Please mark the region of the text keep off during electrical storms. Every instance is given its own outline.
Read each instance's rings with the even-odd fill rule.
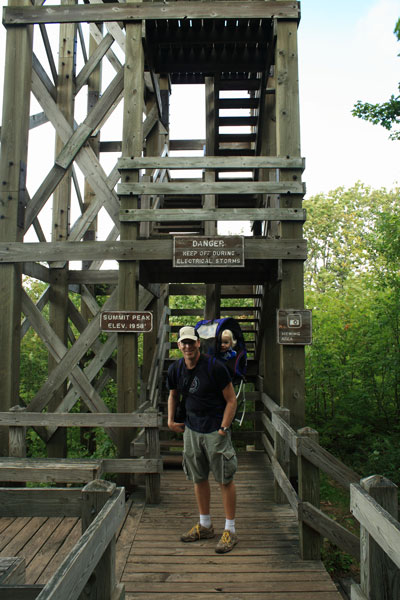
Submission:
[[[174,237],[173,258],[173,267],[244,267],[244,240],[243,236],[205,236],[199,237],[178,236]]]

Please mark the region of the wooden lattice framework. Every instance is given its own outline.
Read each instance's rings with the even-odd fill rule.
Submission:
[[[96,287],[110,290],[105,309],[154,310],[156,327],[145,339],[142,379],[151,376],[149,365],[159,342],[157,335],[168,293],[204,293],[208,318],[220,313],[220,297],[254,297],[254,373],[263,372],[266,392],[281,405],[290,408],[295,428],[303,425],[304,399],[304,347],[277,345],[275,315],[277,308],[303,308],[303,263],[306,251],[302,233],[303,162],[300,152],[297,49],[298,1],[200,1],[103,3],[93,0],[82,5],[66,0],[59,6],[33,6],[25,0],[11,0],[3,18],[7,36],[3,115],[1,132],[0,245],[0,410],[5,411],[19,402],[19,342],[29,326],[33,326],[49,350],[49,378],[27,406],[29,411],[69,411],[80,397],[90,412],[106,412],[100,392],[108,379],[118,373],[118,412],[132,412],[145,398],[139,396],[137,335],[113,333],[101,344]],[[179,269],[172,267],[173,232],[201,235],[215,235],[218,221],[251,221],[253,234],[245,238],[245,269]],[[170,84],[205,84],[206,110],[205,140],[168,140]],[[50,122],[55,134],[55,158],[36,190],[27,189],[29,130]],[[47,290],[35,306],[21,285],[22,273],[48,283]],[[106,122],[123,100],[122,133],[107,141],[100,137]],[[66,450],[62,431],[42,431],[51,455],[61,456]],[[170,180],[173,169],[202,169],[202,180]],[[79,92],[87,89],[87,109],[84,118],[76,118]],[[42,208],[52,207],[51,235],[42,230]],[[122,432],[116,440],[121,456],[129,456],[129,438]],[[204,157],[175,157],[172,151],[204,149]],[[68,297],[71,286],[81,294],[83,308],[79,312]],[[42,62],[33,51],[33,37],[41,36],[45,50]],[[58,66],[49,30],[59,23]],[[111,151],[117,156],[107,174],[102,158]],[[72,226],[69,221],[72,198],[79,206],[79,214]],[[246,127],[246,133],[221,133],[220,127]],[[0,455],[8,455],[7,436],[0,436]],[[30,114],[30,97],[40,104],[42,113]],[[118,261],[119,269],[101,269],[105,260]],[[77,39],[79,38],[82,67],[76,70]],[[108,229],[100,241],[104,211],[108,216]],[[93,358],[83,369],[81,362],[90,348]],[[70,261],[82,261],[82,270],[68,268]],[[238,109],[247,112],[229,117],[222,111]],[[85,27],[90,33],[89,48],[84,47]],[[113,77],[103,78],[107,63],[113,71]],[[49,302],[49,320],[41,312]],[[225,96],[228,90],[236,90],[240,96]],[[71,323],[80,333],[72,337]],[[27,241],[32,231],[38,241]],[[83,185],[76,173],[83,173]]]

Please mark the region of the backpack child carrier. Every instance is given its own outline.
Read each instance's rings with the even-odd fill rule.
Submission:
[[[238,400],[238,407],[240,404],[240,409],[235,420],[241,425],[243,421],[245,413],[245,397],[244,384],[247,367],[247,353],[246,346],[242,330],[238,321],[231,317],[210,320],[201,320],[195,325],[195,329],[198,333],[200,338],[202,352],[219,359],[221,344],[221,338],[224,330],[230,330],[233,334],[236,340],[235,351],[236,355],[226,360],[220,360],[228,369],[231,375],[234,386],[238,387],[238,391],[235,390]]]

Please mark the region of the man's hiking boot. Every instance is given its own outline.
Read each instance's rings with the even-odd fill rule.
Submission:
[[[196,524],[196,525],[192,527],[189,531],[181,536],[181,542],[193,542],[197,541],[201,539],[209,539],[214,537],[215,535],[213,526],[211,524],[210,528],[205,527],[200,524]]]
[[[238,536],[234,533],[228,530],[224,530],[222,534],[221,538],[216,547],[214,552],[221,553],[226,553],[232,550],[234,546],[238,543]]]

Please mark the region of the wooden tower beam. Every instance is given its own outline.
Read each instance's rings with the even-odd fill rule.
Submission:
[[[142,21],[126,24],[126,48],[124,74],[124,100],[122,157],[141,156],[143,145],[144,82],[144,56],[142,40]],[[138,334],[127,334],[119,333],[118,339],[117,375],[118,381],[118,412],[132,412],[138,405]],[[119,310],[138,310],[139,285],[138,276],[138,269],[139,265],[137,261],[123,261],[119,263],[118,306]],[[139,232],[139,223],[121,223],[120,236],[121,240],[137,240]],[[121,196],[121,209],[138,208],[138,196]],[[129,433],[122,432],[119,447],[121,456],[129,457]],[[125,172],[122,181],[139,182],[139,170]]]
[[[61,24],[59,30],[59,49],[58,72],[56,91],[57,106],[72,129],[74,122],[74,103],[75,49],[76,25],[72,24]],[[49,323],[54,332],[66,347],[67,343],[68,307],[68,262],[62,266],[50,267]],[[53,193],[52,230],[51,237],[54,244],[67,241],[69,233],[69,222],[72,176],[69,168]],[[67,450],[65,429],[60,427],[48,443],[48,457],[65,457]],[[59,389],[54,391],[53,397],[49,403],[49,410],[55,411],[65,395],[67,390],[66,382],[63,382]],[[57,133],[55,145],[55,157],[59,155],[64,146],[64,142]],[[49,352],[48,366],[49,374],[57,366],[58,362]],[[64,5],[71,5],[75,4],[74,0],[64,0]]]
[[[297,21],[277,21],[276,68],[276,116],[277,138],[277,156],[300,157],[300,133],[297,36]],[[305,394],[304,384],[305,370],[305,357],[304,346],[280,345],[280,404],[291,411],[291,426],[295,429],[304,426]],[[279,308],[291,308],[302,309],[304,304],[303,261],[295,260],[282,260],[282,280],[280,284]],[[302,240],[302,223],[281,223],[281,237]],[[302,206],[302,195],[298,194],[281,195],[281,206],[287,208],[297,208]],[[281,176],[284,181],[296,182],[300,180],[301,174],[298,170],[286,170]]]
[[[24,226],[24,211],[26,200],[26,169],[28,141],[32,58],[33,30],[31,26],[23,26],[7,31],[4,83],[4,98],[2,120],[2,137],[0,167],[0,242],[22,242]],[[5,411],[18,403],[19,395],[20,342],[21,304],[21,264],[2,264],[0,270],[0,410]],[[3,429],[0,433],[0,455],[8,455],[8,432]],[[29,0],[11,0],[11,6],[20,7],[30,5]]]

